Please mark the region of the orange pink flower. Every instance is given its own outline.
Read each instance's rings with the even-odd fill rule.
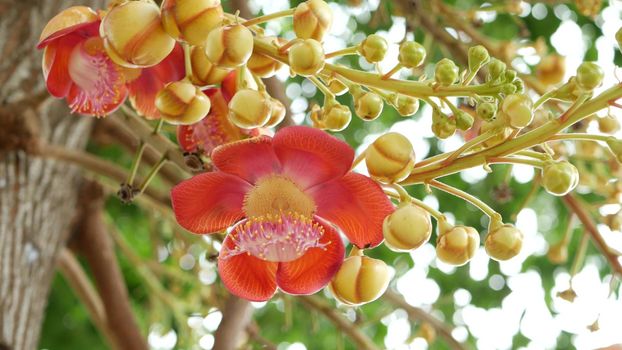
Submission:
[[[229,229],[219,256],[218,267],[222,282],[232,293],[248,300],[259,301],[270,299],[278,288],[289,294],[312,294],[325,287],[344,261],[344,249],[340,233],[344,234],[350,242],[360,248],[377,246],[383,240],[382,221],[393,210],[393,206],[378,184],[367,177],[350,171],[354,156],[353,150],[346,143],[319,130],[307,127],[293,126],[278,131],[274,137],[262,136],[223,145],[212,151],[212,160],[217,171],[198,175],[177,185],[171,192],[174,212],[180,225],[190,231],[198,234],[218,232]]]

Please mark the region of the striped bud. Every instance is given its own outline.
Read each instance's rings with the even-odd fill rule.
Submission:
[[[373,301],[380,297],[386,290],[390,281],[391,273],[387,265],[381,260],[375,259],[365,256],[351,256],[344,260],[343,264],[330,283],[329,287],[334,297],[339,301],[347,305],[353,306],[365,304]]]
[[[318,74],[324,67],[325,55],[321,43],[313,39],[306,39],[295,44],[289,49],[288,58],[290,69],[295,73],[302,76],[310,76]]]
[[[192,45],[203,46],[208,35],[211,30],[221,25],[224,17],[223,9],[219,0],[164,0],[161,5],[162,13],[162,21],[164,28],[169,35],[178,40],[184,41]]]
[[[509,260],[518,254],[522,248],[523,236],[522,232],[512,225],[502,225],[489,233],[485,240],[485,249],[488,255],[495,260],[502,261]]]
[[[253,36],[250,30],[246,27],[240,24],[234,24],[232,25],[222,26],[214,29],[208,34],[205,46],[205,51],[207,56],[210,61],[220,68],[235,68],[244,65],[249,59],[253,50]]]
[[[293,26],[297,37],[303,39],[313,39],[321,42],[325,34],[331,27],[333,18],[332,11],[326,2],[322,0],[308,0],[298,5],[295,10],[293,17]]]
[[[438,259],[448,264],[455,265],[457,266],[466,264],[475,254],[480,243],[480,238],[478,233],[474,228],[465,226],[456,226],[444,232],[439,234],[436,247],[436,251]]]
[[[209,113],[211,106],[210,100],[202,91],[187,80],[178,81],[169,83],[156,95],[155,105],[161,115],[162,119],[171,124],[178,125],[188,125],[196,123],[205,117]]]
[[[432,226],[430,214],[420,207],[411,203],[401,203],[394,212],[386,217],[383,223],[383,232],[385,240],[385,245],[394,251],[399,252],[409,251],[417,248],[426,243],[430,239],[432,231]]]
[[[365,160],[370,176],[376,180],[388,183],[393,183],[398,182],[406,178],[410,173],[414,167],[415,161],[415,155],[412,144],[406,137],[399,133],[391,132],[381,136],[372,143],[367,150],[365,156]]]
[[[382,98],[378,95],[372,92],[364,92],[364,93],[354,98],[355,109],[355,113],[362,119],[368,121],[374,120],[379,117],[382,111],[384,104]]]
[[[265,125],[270,119],[272,115],[272,103],[269,95],[255,90],[247,89],[242,89],[235,94],[229,103],[229,120],[235,125],[241,128],[250,129],[261,127]]]
[[[192,70],[192,74],[190,78],[192,83],[198,86],[204,86],[220,84],[230,72],[230,70],[216,67],[208,58],[203,47],[195,46],[191,49],[190,59]]]

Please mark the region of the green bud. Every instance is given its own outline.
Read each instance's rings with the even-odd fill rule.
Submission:
[[[383,60],[388,50],[388,44],[386,40],[382,37],[376,34],[371,34],[360,43],[358,47],[358,53],[364,57],[368,62],[373,63],[378,62]]]
[[[435,111],[433,112],[433,116],[432,131],[437,137],[441,139],[445,139],[451,136],[455,133],[456,129],[456,120],[453,118],[449,118]]]
[[[515,79],[512,84],[516,87],[516,93],[524,93],[525,89],[525,87],[524,83],[522,79]]]
[[[517,88],[516,86],[510,83],[511,84],[506,84],[501,87],[501,93],[508,95],[512,94],[516,92]]]
[[[583,90],[587,91],[591,91],[595,88],[601,85],[604,77],[604,73],[601,67],[597,64],[593,62],[583,62],[577,69],[576,81],[579,87]]]
[[[609,147],[611,151],[616,158],[619,163],[622,163],[622,140],[611,137],[611,138],[608,139],[607,144]]]
[[[488,102],[482,102],[477,105],[476,112],[479,118],[480,117],[482,120],[487,121],[491,121],[495,119],[497,108],[496,104],[495,104]]]
[[[407,68],[414,68],[422,64],[425,59],[426,55],[426,51],[424,47],[420,44],[416,42],[412,41],[406,41],[401,43],[399,47],[399,51],[398,60],[401,65]]]
[[[619,49],[622,50],[622,26],[616,33],[615,37],[618,44]]]
[[[504,74],[504,81],[508,83],[512,83],[517,77],[517,72],[514,70],[506,70]]]
[[[458,112],[454,114],[454,115],[456,122],[456,127],[461,130],[465,131],[471,128],[474,122],[474,118],[469,113],[459,110]]]
[[[414,115],[418,111],[419,107],[419,100],[413,97],[399,94],[393,99],[392,104],[397,111],[401,116],[406,117]]]
[[[498,59],[494,58],[492,58],[487,66],[488,68],[489,81],[495,81],[497,80],[505,73],[506,69],[506,64]]]
[[[440,85],[447,86],[453,84],[457,80],[459,72],[458,68],[452,60],[445,58],[441,59],[436,65],[435,70],[435,79]]]
[[[468,62],[469,70],[473,72],[478,70],[490,61],[490,56],[487,49],[483,45],[478,45],[469,48],[468,53]]]
[[[576,167],[567,161],[551,161],[546,163],[542,172],[542,184],[546,191],[555,196],[561,196],[565,195],[574,189],[579,182],[579,173]]]
[[[361,95],[356,97],[355,98],[355,111],[357,115],[362,119],[368,121],[374,120],[381,114],[384,104],[382,98],[378,95],[372,92],[366,92]]]

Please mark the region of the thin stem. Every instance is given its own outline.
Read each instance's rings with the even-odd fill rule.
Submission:
[[[356,157],[353,162],[351,167],[351,171],[353,169],[360,163],[365,159],[366,155],[367,149],[357,156]]]
[[[155,177],[164,164],[168,161],[168,157],[165,153],[161,158],[153,167],[147,176],[143,181],[139,188],[139,194],[142,194],[145,190],[149,184]]]
[[[443,164],[448,164],[452,162],[464,153],[478,145],[483,143],[497,134],[500,130],[493,129],[481,134],[465,143],[448,157],[443,161]]]
[[[326,97],[333,98],[334,100],[334,95],[330,90],[330,89],[323,84],[317,77],[313,76],[309,76],[308,79],[323,93]]]
[[[549,160],[550,156],[544,153],[539,152],[530,150],[523,150],[516,153],[516,155],[522,156],[529,157],[542,160]]]
[[[469,73],[463,82],[462,85],[466,86],[470,84],[477,74],[478,70],[479,72],[479,67],[478,69],[471,71],[469,69]]]
[[[191,48],[189,44],[187,43],[182,43],[182,45],[184,53],[185,75],[186,78],[189,79],[191,78],[193,74],[191,58]]]
[[[404,203],[411,202],[412,198],[408,192],[403,187],[398,184],[391,184],[387,185],[389,186],[398,192],[400,203]]]
[[[358,46],[351,46],[353,47],[349,47],[332,52],[325,54],[326,59],[339,56],[349,55],[356,54],[358,49]]]
[[[544,94],[534,103],[533,108],[534,111],[551,98],[557,93],[557,90],[552,90]]]
[[[247,27],[267,22],[276,19],[293,15],[295,8],[291,8],[293,9],[289,9],[269,14],[262,16],[256,17],[252,19],[244,21],[241,24]]]
[[[566,133],[564,134],[557,134],[550,137],[548,141],[557,140],[580,140],[597,141],[601,141],[606,142],[613,138],[609,135],[604,135],[584,133]]]
[[[491,221],[502,216],[485,203],[476,197],[458,189],[448,185],[440,182],[436,180],[432,180],[427,183],[431,186],[448,193],[460,198],[472,204],[478,208],[483,212],[490,217]]]
[[[580,243],[574,258],[570,273],[572,279],[576,274],[580,268],[584,261],[587,249],[589,235],[585,232],[581,237]]]
[[[488,159],[488,163],[514,164],[521,164],[528,165],[539,168],[544,168],[544,162],[540,160],[532,159],[528,159],[516,157],[494,157]]]
[[[383,75],[381,79],[385,80],[390,78],[396,73],[403,67],[400,63],[399,63],[395,65],[390,71]]]
[[[131,185],[133,184],[140,162],[141,159],[146,146],[145,142],[141,140],[138,148],[133,159],[130,171],[126,180],[126,184]]]

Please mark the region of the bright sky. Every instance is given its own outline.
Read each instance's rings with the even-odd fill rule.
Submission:
[[[617,298],[609,296],[610,275],[600,279],[599,271],[606,268],[601,260],[588,260],[572,282],[578,296],[573,304],[555,296],[557,292],[567,289],[570,277],[565,268],[555,270],[552,312],[545,303],[542,280],[552,276],[542,276],[535,270],[523,271],[522,265],[527,256],[547,254],[548,245],[542,234],[553,224],[547,213],[537,213],[528,207],[519,213],[516,225],[525,235],[523,250],[516,258],[500,264],[502,275],[489,273],[490,260],[481,248],[469,265],[469,272],[472,279],[488,284],[491,294],[477,297],[496,297],[495,293],[506,285],[512,290],[496,308],[484,309],[472,306],[470,302],[474,297],[468,290],[460,289],[454,293],[453,298],[457,311],[450,322],[456,325],[453,335],[460,341],[465,340],[470,333],[476,340],[478,350],[497,349],[511,349],[513,336],[520,332],[531,341],[524,349],[558,349],[557,338],[562,331],[572,334],[573,345],[578,349],[592,349],[622,342],[622,291],[618,287]],[[436,259],[433,245],[429,243],[410,254],[415,263],[413,268],[395,281],[395,286],[411,305],[421,307],[442,318],[432,307],[441,294],[438,284],[427,276],[429,269],[439,269],[449,275],[455,272],[455,267],[444,264]],[[555,50],[566,57],[567,67],[566,78],[570,77],[582,61],[587,45],[584,30],[575,23],[572,12],[564,4],[553,7],[554,14],[563,22],[551,38]],[[330,35],[325,40],[325,51],[330,52],[360,42],[364,36],[356,33],[356,20],[364,23],[370,19],[369,12],[378,6],[378,0],[371,0],[356,9],[333,3],[330,4],[336,18]],[[604,87],[618,83],[612,58],[616,49],[615,33],[622,25],[622,3],[611,0],[609,5],[595,21],[604,33],[596,42],[599,54],[598,62],[606,73]],[[421,338],[412,339],[406,313],[397,309],[380,321],[389,327],[384,346],[390,350],[427,349],[427,343]],[[422,117],[417,120],[409,119],[395,124],[391,129],[407,136],[413,144],[419,160],[425,158],[429,150],[428,138],[434,137],[430,130],[431,110],[425,104]],[[223,315],[216,309],[188,318],[188,324],[199,337],[197,349],[211,349],[214,342],[213,334]],[[296,123],[303,123],[308,107],[308,99],[316,94],[316,87],[306,80],[303,84],[289,83],[286,88]],[[177,337],[173,331],[165,331],[155,324],[149,336],[149,343],[155,349],[172,349],[175,345]],[[180,261],[180,268],[191,269],[198,262],[202,269],[199,277],[204,284],[212,284],[216,279],[214,264],[204,260],[195,261],[191,254]],[[270,13],[290,8],[289,0],[251,0],[249,4],[254,12]],[[395,44],[404,37],[405,26],[403,18],[393,18],[393,25],[389,30],[377,32]],[[540,60],[533,50],[520,50],[521,56],[514,61],[515,69],[524,70],[527,64],[535,64]],[[370,144],[383,132],[378,124],[371,124],[369,131],[361,130],[362,145],[359,152]],[[622,235],[602,225],[598,227],[612,247],[622,250]],[[513,176],[519,183],[530,182],[535,172],[527,166],[514,166]],[[523,17],[530,14],[541,21],[547,14],[547,7],[523,3]],[[477,168],[462,172],[461,176],[466,182],[475,183],[487,176],[483,169]],[[385,72],[397,62],[397,45],[393,45],[381,66]],[[268,23],[267,34],[279,34],[289,38],[294,37],[292,32],[282,33],[282,21]],[[442,151],[449,151],[460,147],[462,140],[456,136],[441,142]],[[279,350],[307,350],[303,343],[286,344],[279,344]],[[591,333],[586,327],[595,321],[600,313],[600,330]],[[432,194],[423,200],[431,206],[438,208],[438,201]],[[493,12],[480,13],[483,21],[492,21],[496,18]],[[607,206],[603,214],[612,213],[620,209],[620,204]],[[290,74],[284,69],[278,76],[283,82]],[[363,68],[374,69],[361,58]],[[253,304],[258,308],[264,307],[265,303]],[[622,69],[616,73],[622,78]],[[598,132],[593,125],[590,131]],[[364,166],[357,171],[365,172]]]

